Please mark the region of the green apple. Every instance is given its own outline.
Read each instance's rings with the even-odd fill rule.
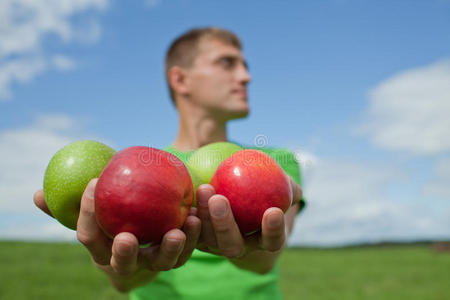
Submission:
[[[48,165],[44,177],[44,190],[45,200],[48,207],[53,216],[62,224],[71,229],[76,229],[80,206],[81,197],[87,185],[91,179],[97,178],[115,153],[113,149],[102,143],[90,140],[83,140],[71,143],[62,148],[53,156]]]
[[[199,186],[203,183],[199,176],[193,170],[188,164],[185,164],[191,177],[192,183],[193,183],[194,193],[194,198],[192,206],[196,207],[196,192]]]
[[[195,151],[192,155],[187,162],[188,168],[190,172],[195,173],[199,180],[199,184],[209,183],[215,172],[217,168],[223,161],[234,153],[243,149],[243,148],[235,144],[228,142],[216,142],[204,146]]]

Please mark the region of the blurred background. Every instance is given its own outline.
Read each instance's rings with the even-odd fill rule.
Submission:
[[[10,241],[57,242],[55,247],[66,247],[59,242],[76,242],[75,233],[40,212],[32,203],[33,192],[42,187],[43,176],[47,163],[57,150],[71,141],[88,138],[104,142],[118,150],[135,144],[163,148],[175,139],[178,126],[176,112],[170,101],[163,70],[164,55],[171,41],[186,30],[199,26],[219,26],[235,32],[242,40],[252,79],[249,89],[250,113],[248,118],[229,122],[229,139],[248,145],[259,143],[272,147],[286,147],[294,151],[301,167],[308,207],[298,219],[289,243],[290,247],[336,247],[389,242],[450,241],[450,77],[450,0],[412,1],[374,1],[352,0],[300,1],[113,0],[48,0],[44,1],[0,0],[0,240]],[[3,242],[19,252],[33,244]],[[445,299],[446,290],[427,299]],[[446,255],[447,272],[440,277],[448,281],[449,259]],[[422,265],[426,270],[435,257]],[[362,296],[372,295],[369,287]],[[308,295],[299,290],[295,295]]]

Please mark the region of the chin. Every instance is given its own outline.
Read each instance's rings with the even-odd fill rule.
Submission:
[[[249,115],[250,111],[249,112],[248,106],[246,109],[242,109],[237,111],[230,112],[229,115],[228,120],[231,120],[245,118]]]
[[[217,118],[222,120],[225,121],[237,119],[246,118],[249,114],[250,111],[249,108],[248,102],[243,100],[239,100],[241,101],[234,101],[234,104],[230,101],[225,105],[215,107],[214,112]]]

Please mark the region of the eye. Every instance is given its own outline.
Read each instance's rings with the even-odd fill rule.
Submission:
[[[221,58],[220,62],[223,67],[228,68],[232,68],[234,65],[235,60],[233,58],[229,57],[225,57]]]

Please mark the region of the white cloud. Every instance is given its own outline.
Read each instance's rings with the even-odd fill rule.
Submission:
[[[76,241],[76,232],[63,226],[54,219],[51,218],[41,212],[36,212],[36,214],[16,214],[5,216],[0,215],[0,217],[4,217],[8,218],[8,222],[4,226],[0,226],[0,238],[6,240],[22,240],[31,241],[35,240],[58,241]]]
[[[55,36],[66,43],[75,42],[94,42],[100,37],[101,29],[97,22],[92,18],[80,25],[72,23],[71,17],[87,11],[100,11],[106,8],[109,0],[50,0],[40,1],[18,0],[2,0],[0,4],[0,100],[10,99],[12,95],[11,90],[11,83],[16,82],[24,83],[53,66],[58,70],[70,70],[76,65],[70,58],[59,55],[53,57],[45,51],[43,41],[46,37]]]
[[[14,81],[23,83],[28,81],[38,74],[46,69],[46,64],[45,60],[41,57],[25,57],[27,58],[16,59],[5,61],[0,60],[0,101],[3,99],[7,99],[11,97],[11,91],[10,86]]]
[[[450,117],[450,60],[442,60],[427,66],[404,71],[382,82],[369,92],[369,106],[364,125],[358,130],[383,150],[396,151],[407,154],[414,154],[408,159],[413,159],[418,156],[432,164],[432,158],[436,163],[433,177],[429,182],[419,181],[414,191],[404,189],[405,185],[410,189],[411,183],[418,180],[415,174],[408,174],[404,165],[392,161],[381,164],[375,164],[345,160],[319,158],[306,152],[300,160],[304,175],[304,190],[308,205],[306,210],[298,219],[290,241],[290,245],[341,245],[350,243],[371,242],[390,240],[438,239],[450,237],[450,204],[446,200],[450,198]],[[299,150],[297,156],[301,157],[303,151]]]
[[[79,122],[65,115],[41,115],[35,119],[33,123],[26,127],[0,131],[0,227],[0,238],[18,238],[35,237],[32,239],[69,239],[74,235],[71,231],[65,228],[36,208],[32,200],[34,192],[42,187],[44,173],[47,165],[51,158],[60,148],[73,141],[83,139],[99,139],[85,134],[80,134]]]
[[[2,195],[0,202],[0,212],[28,212],[35,209],[32,205],[32,195],[37,189],[42,187],[43,174],[49,160],[56,151],[76,138],[73,132],[73,127],[74,121],[68,117],[63,115],[53,115],[49,116],[40,116],[34,123],[27,127],[23,128],[5,130],[0,132],[0,195]]]
[[[373,89],[370,93],[370,102],[368,114],[369,120],[368,124],[364,126],[362,132],[368,135],[373,143],[384,149],[402,151],[419,155],[434,155],[450,151],[450,120],[448,116],[450,112],[450,60],[443,60],[430,65],[402,72],[386,80]]]
[[[376,165],[347,161],[332,161],[324,159],[317,160],[305,181],[304,191],[308,202],[307,209],[297,219],[296,225],[290,240],[290,245],[341,245],[351,243],[384,241],[384,240],[446,237],[450,236],[450,222],[448,218],[449,212],[433,212],[426,201],[420,199],[394,198],[389,193],[389,187],[399,184],[407,179],[403,171],[390,166]]]
[[[435,172],[435,179],[425,185],[422,190],[424,195],[428,196],[437,197],[441,197],[450,200],[450,158],[443,158],[436,161]]]
[[[75,68],[75,62],[71,59],[63,55],[55,55],[52,59],[52,65],[58,70],[63,71],[67,71],[71,70]]]
[[[296,159],[299,164],[302,174],[310,172],[314,166],[320,163],[320,161],[318,157],[314,154],[308,151],[301,148],[292,147],[288,148],[292,150]]]
[[[33,193],[42,187],[44,173],[47,165],[53,155],[61,148],[71,142],[82,139],[88,139],[99,140],[99,139],[81,132],[80,123],[67,115],[59,114],[52,115],[40,115],[28,126],[0,131],[0,239],[43,240],[76,240],[74,231],[68,229],[43,213],[33,203]],[[102,141],[110,145],[110,141]]]
[[[72,40],[77,33],[77,29],[71,24],[70,19],[72,16],[87,10],[102,10],[106,8],[109,0],[48,0],[40,1],[18,0],[5,0],[0,3],[0,26],[2,34],[2,38],[0,41],[0,58],[21,53],[34,52],[38,48],[42,46],[42,40],[45,35],[51,34],[55,34],[63,40],[68,42]]]

